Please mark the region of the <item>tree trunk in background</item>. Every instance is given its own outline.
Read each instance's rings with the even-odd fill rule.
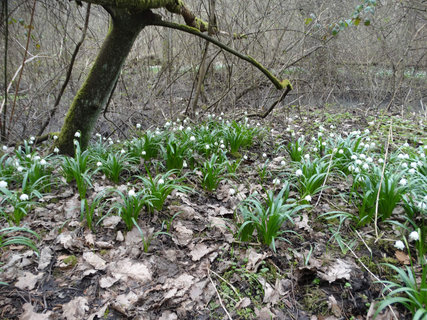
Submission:
[[[112,9],[105,7],[112,17],[112,23],[107,36],[91,70],[86,80],[78,92],[66,116],[63,126],[59,135],[57,144],[62,154],[74,155],[74,149],[73,140],[74,135],[78,130],[81,134],[80,143],[83,149],[87,147],[97,120],[100,114],[104,109],[120,73],[122,67],[131,49],[136,38],[140,32],[152,18],[153,14],[149,11],[145,11],[134,14],[130,14],[125,10]]]

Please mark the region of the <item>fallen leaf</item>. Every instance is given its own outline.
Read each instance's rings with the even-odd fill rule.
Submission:
[[[38,273],[40,274],[35,275],[29,272],[24,272],[23,276],[18,277],[18,282],[14,285],[18,288],[22,290],[32,290],[34,289],[37,282],[37,281],[43,277],[43,273]]]
[[[217,249],[217,246],[209,247],[208,247],[203,243],[199,243],[193,248],[189,254],[192,257],[192,261],[198,261],[203,257],[209,253]]]
[[[247,255],[248,261],[246,268],[248,271],[253,272],[258,268],[259,263],[267,257],[268,255],[266,252],[262,254],[259,254],[252,248],[251,247],[248,251]]]
[[[324,267],[322,267],[322,270],[318,270],[317,273],[320,278],[327,281],[331,283],[337,280],[342,279],[350,280],[350,274],[353,269],[358,268],[352,263],[350,263],[341,259],[337,259],[332,265]]]
[[[164,311],[159,319],[160,320],[177,320],[178,318],[178,316],[174,313],[170,311]]]
[[[117,225],[123,219],[119,216],[112,216],[105,218],[103,221],[103,227],[110,229],[115,229]]]
[[[97,270],[105,270],[106,268],[106,261],[97,255],[92,252],[84,252],[83,255],[83,259],[87,262]]]
[[[193,231],[187,228],[180,222],[177,223],[173,225],[176,232],[176,239],[174,235],[173,239],[175,243],[176,241],[178,245],[187,245],[192,239],[193,235]]]
[[[402,251],[398,250],[395,253],[396,258],[400,261],[399,262],[405,265],[409,265],[410,263],[410,259],[409,255]]]
[[[47,311],[46,313],[42,314],[34,312],[33,307],[30,303],[26,303],[22,306],[22,310],[23,308],[24,312],[19,318],[19,320],[46,320],[53,319],[53,315],[51,311]]]
[[[342,316],[342,311],[337,302],[337,301],[333,295],[332,295],[328,297],[328,305],[334,315],[339,318]]]
[[[139,281],[143,283],[150,281],[152,278],[152,273],[144,263],[140,262],[136,262],[130,259],[125,259],[112,263],[108,264],[108,270],[110,271],[114,278],[119,278],[125,281],[129,278]]]
[[[68,320],[77,320],[86,319],[85,314],[89,309],[88,302],[86,298],[84,297],[77,297],[62,306],[64,318]]]
[[[38,269],[41,270],[45,269],[51,263],[53,251],[52,250],[50,247],[45,247],[41,250],[40,255],[40,257],[38,265]]]

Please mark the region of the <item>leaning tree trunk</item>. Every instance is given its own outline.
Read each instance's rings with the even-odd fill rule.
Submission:
[[[74,155],[74,147],[73,142],[75,134],[78,130],[81,134],[80,143],[83,149],[87,147],[97,120],[100,114],[104,109],[111,93],[118,78],[122,67],[130,51],[137,36],[146,25],[152,19],[153,15],[150,11],[146,11],[135,14],[130,14],[125,10],[106,8],[112,17],[112,22],[107,36],[91,70],[83,85],[78,92],[66,116],[63,126],[59,135],[57,145],[61,153],[70,155]]]

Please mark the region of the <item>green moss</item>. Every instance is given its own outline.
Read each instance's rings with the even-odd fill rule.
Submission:
[[[69,256],[62,261],[68,266],[73,267],[77,264],[78,260],[76,256],[74,255],[70,255],[72,256]]]

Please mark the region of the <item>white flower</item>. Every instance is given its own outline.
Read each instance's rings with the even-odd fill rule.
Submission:
[[[376,147],[376,146],[375,142],[371,142],[370,147],[372,149]]]
[[[30,138],[31,141],[34,141],[35,139],[34,135],[33,137],[32,135]]]
[[[409,147],[409,145],[406,141],[403,145],[403,147]]]
[[[28,143],[31,145],[34,143],[33,139],[32,141],[31,139]]]
[[[403,154],[399,154],[398,157],[398,159],[404,159],[404,155]]]
[[[139,123],[137,123],[136,126],[137,129],[140,129],[141,128],[141,124]]]
[[[0,180],[0,188],[6,188],[8,184],[6,181],[2,180],[1,182]]]
[[[226,145],[222,144],[221,143],[220,148],[224,149],[226,147],[224,146]]]
[[[189,125],[186,129],[187,132],[190,132],[192,130],[190,126]]]
[[[413,168],[417,168],[417,163],[415,162],[413,162],[409,165]]]
[[[372,126],[376,123],[373,121],[369,122],[368,121],[368,125]]]
[[[96,137],[100,138],[101,136],[101,134],[99,133],[94,134],[96,135]]]
[[[368,157],[367,159],[366,157],[366,161],[369,163],[372,163],[373,162],[373,158],[372,157]]]
[[[188,167],[186,166],[188,166],[186,161],[184,159],[183,163],[183,167],[186,168]]]
[[[283,160],[280,162],[281,166],[285,166],[286,164],[287,163]]]
[[[279,185],[280,183],[280,179],[276,178],[273,180],[273,184],[275,185]]]
[[[42,165],[46,165],[47,163],[48,162],[44,159],[41,159],[40,164]]]
[[[326,142],[322,142],[322,146],[326,146]]]
[[[210,148],[209,144],[206,144],[205,147],[206,150],[209,150]]]
[[[3,145],[2,149],[4,150],[2,151],[7,151],[7,146]]]
[[[334,129],[336,127],[334,125],[330,125],[330,129]]]
[[[302,151],[302,148],[300,147],[299,146],[297,150],[300,152]]]
[[[409,169],[408,171],[412,176],[414,174],[416,170],[413,168]]]
[[[59,151],[60,151],[58,147],[55,147],[53,151],[55,152],[53,153],[59,153]]]
[[[364,170],[368,170],[369,168],[369,167],[368,163],[364,163],[362,167]]]
[[[357,159],[357,155],[353,154],[351,157],[352,160],[356,160]]]
[[[76,133],[75,131],[74,137],[78,138],[81,137],[81,134],[78,130]]]
[[[403,168],[407,168],[408,166],[409,165],[405,162],[404,162],[401,164]]]
[[[164,184],[164,178],[163,180],[162,178],[158,180],[158,183],[159,185]]]
[[[322,137],[323,134],[320,132],[318,133],[318,137]]]
[[[366,145],[362,142],[358,145],[360,145],[360,147],[364,147]]]
[[[25,156],[27,157],[25,158],[30,159],[31,157],[31,155],[29,154]]]
[[[350,172],[354,171],[355,167],[352,165],[351,164],[348,168],[348,169]]]
[[[416,231],[412,231],[409,235],[409,239],[413,241],[418,241],[419,239],[419,233]]]
[[[184,128],[181,124],[178,128],[178,130],[182,131]]]
[[[130,197],[134,197],[136,194],[134,190],[132,188],[130,191],[129,189],[128,196]]]
[[[331,138],[335,136],[335,134],[334,133],[330,133],[329,135]]]
[[[25,194],[20,194],[22,195],[18,198],[22,201],[26,201],[30,198],[29,197],[28,195],[24,193]]]
[[[339,150],[337,148],[333,148],[333,153],[335,153]]]
[[[399,184],[403,186],[407,185],[407,180],[404,178],[402,178],[399,182]]]
[[[190,141],[194,142],[196,139],[194,136],[191,136],[190,139]]]
[[[365,154],[361,154],[359,155],[360,159],[366,159],[366,155]]]
[[[420,209],[422,210],[427,209],[427,204],[421,201],[419,202],[417,203],[419,204],[417,204]]]
[[[363,162],[359,159],[358,158],[355,162],[356,165],[361,165]]]
[[[17,169],[18,172],[22,172],[24,168],[22,166],[18,166]]]
[[[309,154],[305,154],[304,157],[307,161],[308,160],[310,159],[310,155]]]
[[[168,120],[168,122],[166,122],[164,126],[167,128],[171,126],[171,124]]]
[[[248,160],[248,156],[246,155],[243,156],[244,160]]]
[[[365,134],[369,134],[370,133],[369,129],[365,129],[364,132]]]
[[[403,250],[405,247],[404,243],[400,240],[399,240],[395,242],[394,247],[395,247],[400,250]]]
[[[102,162],[98,161],[96,165],[98,166],[96,167],[101,167],[102,166]]]
[[[33,160],[34,158],[34,161],[37,161],[41,159],[41,157],[39,156],[34,156]]]
[[[308,195],[303,199],[309,202],[311,202],[312,198],[310,195]]]
[[[379,158],[381,159],[378,159],[378,163],[384,163],[384,159],[383,158]]]
[[[293,137],[295,137],[295,132],[292,132],[291,135]]]
[[[360,173],[360,168],[358,167],[357,166],[354,170],[355,173]]]
[[[299,170],[296,170],[295,174],[297,175],[295,176],[302,176],[303,173],[301,169],[297,169]]]
[[[265,154],[264,152],[262,155],[263,158],[266,158],[267,156],[266,152]]]
[[[313,149],[314,152],[317,152],[318,150],[317,146],[316,148],[315,146]]]
[[[146,155],[146,151],[143,150],[141,153],[142,156],[145,156]]]
[[[345,153],[344,152],[344,150],[343,149],[339,149],[338,153],[341,154]]]
[[[121,151],[121,154],[124,154],[126,151],[123,149],[121,149],[120,153]]]

